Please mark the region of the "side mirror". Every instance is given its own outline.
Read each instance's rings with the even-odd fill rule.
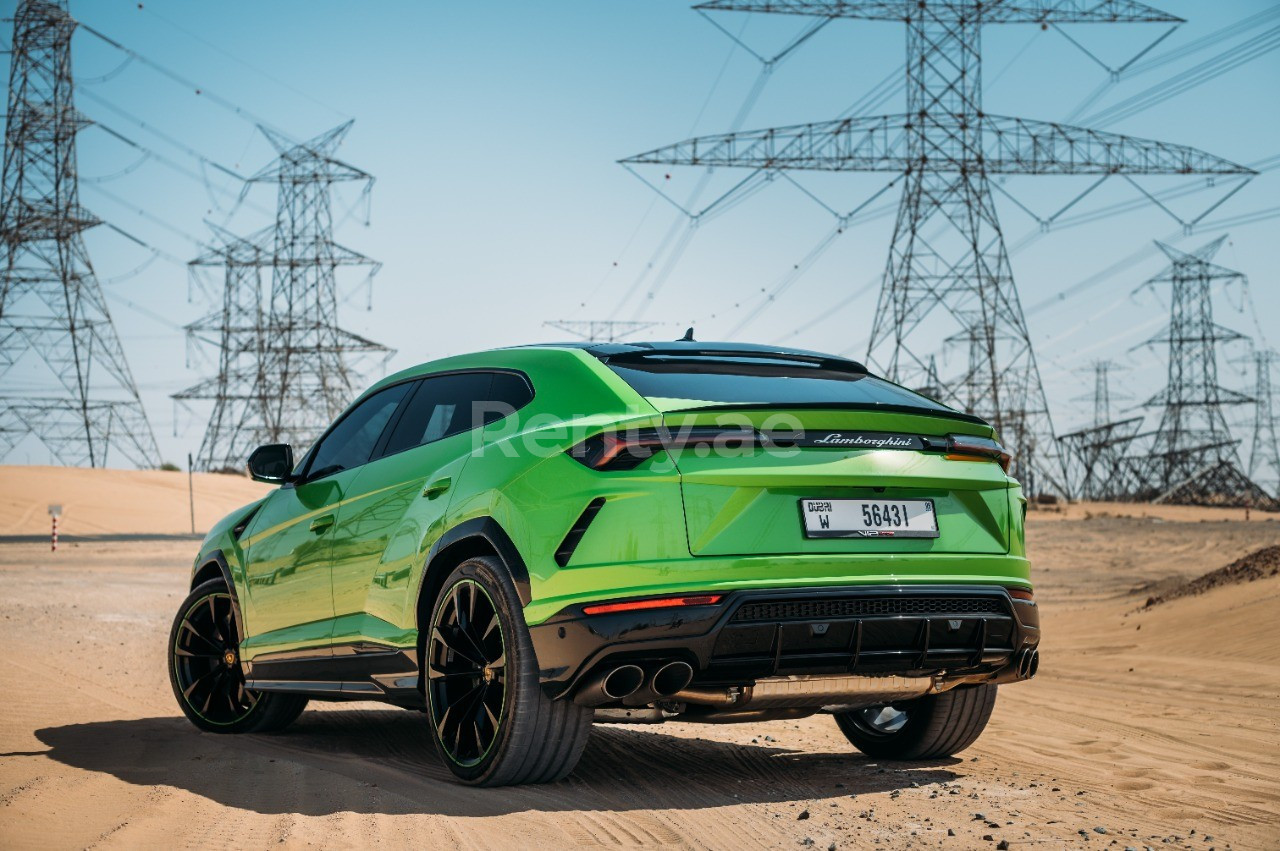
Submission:
[[[250,478],[256,481],[274,484],[282,484],[288,481],[294,466],[293,452],[290,444],[270,444],[257,447],[251,454],[247,463],[247,468]]]

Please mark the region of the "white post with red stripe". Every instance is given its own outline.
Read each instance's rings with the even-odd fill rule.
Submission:
[[[48,507],[48,513],[50,514],[52,523],[51,538],[51,551],[56,552],[58,547],[58,522],[62,509],[62,505],[50,504]]]

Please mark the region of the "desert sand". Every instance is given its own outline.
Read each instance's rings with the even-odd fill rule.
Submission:
[[[881,765],[853,752],[829,717],[744,725],[598,726],[578,771],[565,783],[483,791],[455,785],[431,749],[421,714],[364,703],[313,705],[293,728],[272,737],[200,734],[180,716],[165,676],[164,643],[171,617],[186,588],[194,541],[146,534],[186,532],[185,475],[151,473],[80,480],[83,473],[0,468],[0,526],[16,536],[43,519],[44,502],[61,499],[89,539],[70,541],[56,554],[34,540],[0,541],[0,844],[2,848],[403,846],[490,849],[589,846],[834,848],[1280,848],[1280,575],[1143,608],[1146,599],[1267,545],[1280,544],[1280,517],[1219,510],[1092,505],[1032,513],[1028,532],[1045,629],[1040,675],[1031,682],[1002,688],[991,726],[975,746],[956,758],[912,765]],[[209,511],[256,495],[251,482],[212,476],[202,498]]]
[[[49,536],[50,528],[49,505],[62,505],[59,530],[60,538],[88,537],[106,535],[190,535],[192,519],[186,472],[67,468],[44,466],[0,466],[0,536]],[[196,533],[203,534],[211,525],[231,511],[268,493],[271,486],[253,482],[245,476],[197,473],[191,479]]]

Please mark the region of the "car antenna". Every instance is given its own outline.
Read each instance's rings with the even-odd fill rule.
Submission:
[[[683,337],[678,340],[680,342],[695,342],[694,337],[694,331],[693,327],[689,327],[686,331]]]

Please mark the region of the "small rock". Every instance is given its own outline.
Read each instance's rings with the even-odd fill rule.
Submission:
[[[1001,840],[996,846],[997,851],[1007,851],[1010,847],[1010,843],[1006,840]]]
[[[1093,829],[1094,832],[1100,834],[1107,834],[1108,830],[1102,826],[1095,826]]]
[[[829,844],[828,849],[828,851],[836,851],[837,847],[836,843],[833,841]]]
[[[994,837],[990,834],[985,834],[987,835],[983,835],[982,839],[989,842],[994,841]]]
[[[947,836],[952,837],[956,835],[954,829],[950,828],[948,828],[947,832]]]
[[[807,836],[799,843],[806,847],[815,845],[813,838]]]
[[[810,813],[808,809],[804,809],[797,815],[797,820],[806,820],[810,818]]]

